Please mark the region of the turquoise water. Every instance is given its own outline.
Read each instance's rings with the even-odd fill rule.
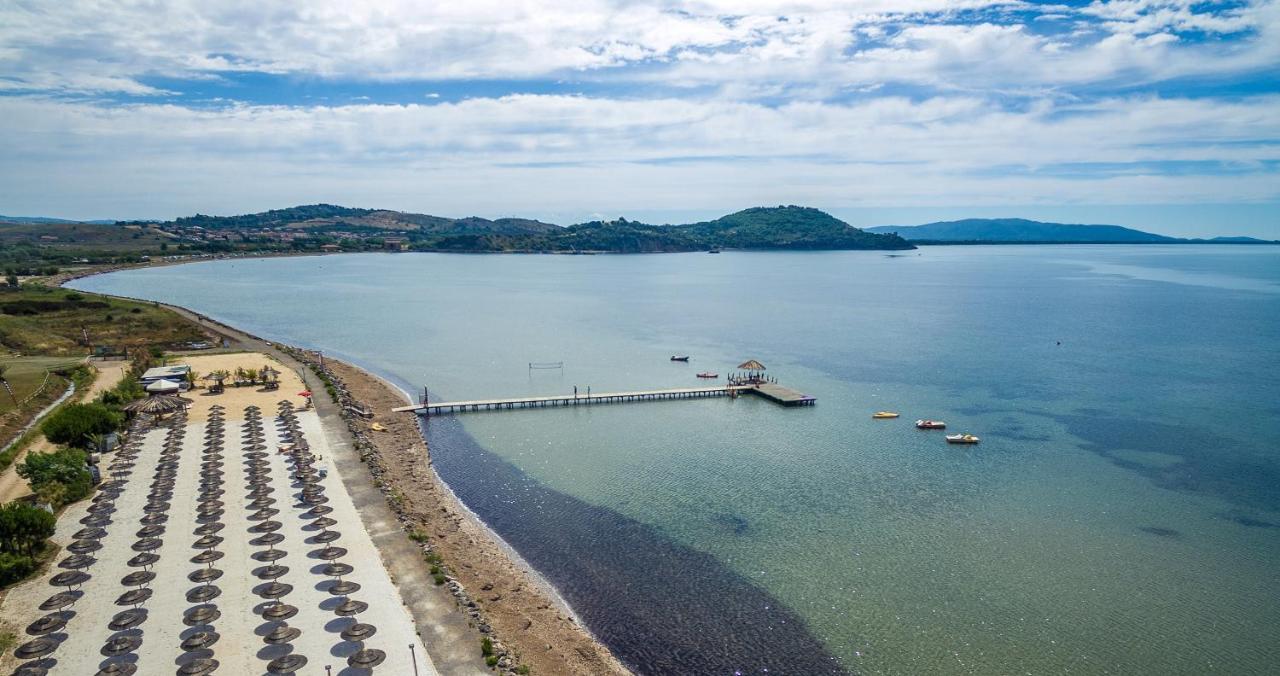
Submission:
[[[463,498],[564,592],[592,628],[630,663],[648,672],[747,670],[810,672],[821,666],[769,643],[771,635],[861,673],[1265,673],[1280,653],[1280,358],[1280,248],[1232,246],[928,247],[917,252],[749,253],[570,257],[403,254],[222,261],[125,272],[76,281],[77,288],[178,303],[273,339],[328,350],[440,399],[689,386],[698,370],[725,373],[745,358],[760,359],[780,381],[819,398],[812,409],[782,409],[752,397],[468,415],[432,421],[429,434],[438,469]],[[697,596],[676,621],[645,617],[643,599],[676,591]],[[953,447],[910,423],[928,416],[984,438],[977,447]],[[529,371],[530,362],[564,361],[564,370]],[[871,411],[901,410],[898,421],[872,421]],[[694,355],[688,365],[668,361],[675,352]]]

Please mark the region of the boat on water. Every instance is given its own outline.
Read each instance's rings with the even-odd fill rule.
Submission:
[[[677,362],[688,362],[691,358],[687,355],[674,355],[670,357],[670,361]]]
[[[708,254],[717,254],[721,253],[720,249],[716,248],[712,248],[707,251]]]
[[[697,378],[708,379],[715,379],[719,377],[718,373],[703,372],[697,374]]]
[[[939,421],[924,419],[916,421],[915,426],[920,429],[945,429],[947,424],[943,421]]]
[[[883,411],[879,411],[872,414],[873,419],[889,419],[898,418],[900,414],[895,412]]]
[[[957,444],[976,444],[980,442],[980,438],[971,434],[955,434],[945,436],[946,443]]]

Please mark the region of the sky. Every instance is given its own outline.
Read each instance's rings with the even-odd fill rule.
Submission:
[[[227,215],[318,202],[459,216],[525,216],[563,224],[618,216],[658,223],[704,219],[756,205],[798,204],[822,208],[860,227],[991,215],[1126,225],[1180,236],[1248,235],[1280,239],[1280,0],[1123,0],[1059,3],[975,0],[701,0],[696,2],[603,0],[469,0],[465,2],[310,0],[293,4],[254,0],[10,0],[0,4],[0,213],[87,219],[171,218],[196,213]]]

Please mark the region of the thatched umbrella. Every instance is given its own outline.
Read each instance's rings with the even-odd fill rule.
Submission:
[[[326,565],[321,569],[321,573],[327,576],[340,577],[349,574],[354,571],[351,565],[344,563],[336,562]]]
[[[101,654],[109,657],[127,654],[136,651],[141,646],[142,640],[139,636],[133,635],[116,635],[109,639],[104,645],[101,650]]]
[[[67,546],[67,550],[77,554],[87,554],[96,551],[102,547],[101,543],[97,540],[77,540]]]
[[[74,554],[63,559],[57,566],[61,568],[71,570],[75,570],[87,568],[93,565],[97,561],[94,558],[83,554]]]
[[[146,567],[154,564],[160,559],[159,555],[151,552],[144,552],[136,555],[126,562],[129,567]]]
[[[342,631],[340,635],[344,640],[354,642],[362,642],[376,634],[377,630],[373,625],[361,623],[358,622],[351,625],[346,629]]]
[[[128,605],[137,606],[147,601],[153,595],[153,590],[149,588],[139,588],[126,591],[116,599],[115,604],[123,606]]]
[[[184,615],[184,623],[188,626],[197,626],[207,624],[216,621],[220,616],[220,612],[215,605],[204,605],[189,609]]]
[[[135,551],[142,552],[146,552],[153,551],[159,548],[163,545],[163,541],[159,538],[153,537],[148,538],[143,538],[134,543],[131,548]]]
[[[306,665],[307,661],[306,657],[300,654],[293,653],[276,659],[268,663],[267,668],[268,672],[272,674],[291,674],[296,672]]]
[[[334,613],[339,616],[344,617],[349,617],[363,612],[368,609],[368,604],[364,602],[348,598],[348,599],[334,608]]]
[[[49,668],[39,665],[42,660],[38,660],[21,665],[13,672],[13,676],[47,676]]]
[[[193,582],[200,583],[208,582],[219,579],[223,574],[222,570],[210,567],[195,570],[188,575],[188,579]]]
[[[286,539],[282,534],[276,533],[267,533],[250,540],[249,544],[253,546],[263,546],[274,547],[274,545],[282,542]]]
[[[264,580],[274,580],[284,576],[289,570],[290,567],[276,564],[273,564],[257,569],[254,573],[257,578]]]
[[[339,581],[331,585],[328,591],[331,595],[340,596],[346,596],[359,590],[361,585],[352,581]]]
[[[123,407],[127,412],[136,413],[161,415],[185,409],[189,402],[181,397],[170,395],[157,395],[131,402]]]
[[[216,670],[219,666],[219,661],[209,658],[200,658],[184,663],[177,671],[178,676],[203,676]]]
[[[52,595],[39,605],[39,609],[44,611],[57,610],[74,604],[79,597],[75,594],[64,592],[59,592]]]
[[[214,599],[221,595],[221,591],[218,586],[207,583],[187,591],[186,598],[189,603],[205,603]]]
[[[40,637],[23,644],[14,651],[14,655],[18,658],[24,660],[42,657],[51,653],[60,645],[55,641],[46,637]]]
[[[94,676],[131,676],[136,673],[137,667],[135,663],[129,662],[111,662],[101,668]]]
[[[335,530],[325,530],[313,536],[309,539],[317,543],[325,544],[333,542],[341,537],[341,533]]]
[[[220,637],[215,631],[196,631],[181,642],[180,647],[185,651],[191,651],[203,649],[212,645],[218,641]]]
[[[327,561],[332,561],[346,555],[347,551],[344,547],[329,546],[315,552],[315,553],[319,559]]]
[[[142,538],[147,538],[156,537],[165,533],[165,526],[157,524],[148,524],[139,529],[136,533],[137,537]]]
[[[302,634],[300,630],[282,623],[263,636],[264,643],[275,645],[292,642]]]
[[[127,586],[142,586],[152,581],[156,578],[156,572],[142,570],[132,572],[128,574],[121,579],[121,584]]]
[[[190,559],[191,563],[201,564],[212,563],[223,558],[224,554],[219,551],[210,549],[202,551]]]
[[[293,586],[288,584],[276,581],[272,581],[255,589],[254,593],[263,598],[274,600],[279,599],[289,594],[293,590]]]
[[[272,549],[255,552],[250,556],[255,560],[262,562],[272,562],[287,557],[287,551],[280,549]]]
[[[348,658],[348,665],[354,668],[365,669],[371,669],[385,661],[386,655],[384,651],[376,649],[370,649],[366,648],[351,654]]]
[[[297,608],[291,605],[278,602],[266,608],[261,613],[264,619],[271,621],[279,621],[286,620],[294,616],[299,612]]]
[[[60,614],[51,614],[39,618],[26,627],[26,633],[33,636],[43,636],[57,631],[66,626],[67,619]]]
[[[112,631],[123,631],[137,626],[143,623],[148,617],[146,609],[134,609],[123,610],[116,614],[109,623],[108,626]]]

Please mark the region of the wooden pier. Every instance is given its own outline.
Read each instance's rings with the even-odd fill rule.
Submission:
[[[630,402],[690,399],[724,396],[735,396],[745,393],[752,393],[784,406],[812,406],[817,399],[773,383],[754,384],[605,393],[549,396],[429,403],[398,407],[392,410],[396,412],[413,412],[426,415],[481,411],[624,403]]]

